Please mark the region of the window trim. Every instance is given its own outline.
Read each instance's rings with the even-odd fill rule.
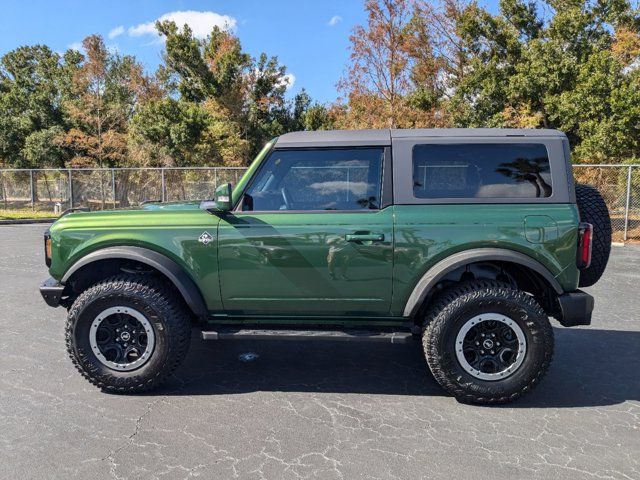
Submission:
[[[540,197],[504,197],[506,196],[493,197],[489,196],[485,197],[472,197],[468,196],[458,197],[420,197],[415,195],[415,185],[412,181],[412,196],[417,199],[424,200],[452,200],[457,199],[469,201],[474,200],[501,200],[508,203],[513,203],[513,201],[521,201],[526,204],[531,200],[545,199],[553,197],[554,187],[554,180],[551,167],[551,157],[548,146],[541,142],[532,141],[528,142],[522,142],[513,143],[497,142],[463,142],[455,143],[453,142],[444,144],[431,142],[419,143],[414,144],[411,148],[411,156],[410,163],[412,180],[415,176],[416,159],[415,154],[417,148],[438,145],[458,146],[471,145],[490,145],[494,146],[505,145],[541,145],[545,150],[549,168],[551,195]]]
[[[392,147],[394,156],[393,165],[394,205],[483,204],[558,204],[571,203],[566,179],[566,167],[564,150],[561,137],[545,136],[529,137],[525,136],[485,137],[454,136],[441,138],[431,137],[420,137],[394,138]],[[468,198],[419,198],[413,196],[413,163],[412,152],[414,145],[435,144],[478,144],[480,143],[512,145],[517,144],[541,144],[545,146],[548,152],[552,184],[552,193],[550,197],[528,198],[502,198],[490,197]]]
[[[378,213],[388,206],[392,204],[392,192],[393,187],[391,177],[391,150],[389,146],[373,145],[358,145],[356,146],[301,147],[272,148],[268,155],[266,156],[247,183],[245,188],[239,198],[231,212],[236,215],[277,214],[298,214],[303,213],[346,214]],[[379,197],[380,199],[380,207],[376,209],[348,210],[278,210],[242,211],[245,193],[249,190],[272,156],[278,152],[287,151],[301,151],[352,150],[356,149],[377,149],[382,151],[382,159]],[[385,204],[385,200],[389,201],[389,204]],[[385,191],[389,192],[385,197]]]

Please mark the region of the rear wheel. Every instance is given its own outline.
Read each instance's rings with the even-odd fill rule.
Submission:
[[[66,331],[67,350],[75,366],[88,381],[105,390],[124,393],[145,391],[156,387],[180,364],[187,352],[190,340],[191,324],[188,314],[180,299],[158,279],[136,275],[120,275],[101,282],[89,288],[76,299],[69,312]]]
[[[443,293],[428,310],[423,336],[423,345],[428,364],[436,380],[448,392],[463,402],[483,404],[505,403],[514,400],[530,390],[545,374],[551,362],[554,347],[553,332],[547,316],[531,296],[507,285],[492,281],[474,281],[459,285]]]

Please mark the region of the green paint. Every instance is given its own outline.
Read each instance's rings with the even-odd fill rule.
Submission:
[[[407,299],[418,280],[425,272],[439,261],[457,252],[474,248],[488,247],[509,249],[528,255],[543,264],[556,278],[566,292],[576,290],[578,282],[578,270],[576,266],[576,256],[578,213],[576,206],[567,204],[548,204],[542,207],[546,215],[557,223],[558,237],[545,243],[531,244],[526,237],[524,223],[526,217],[540,212],[541,206],[533,204],[478,204],[474,205],[461,205],[395,206],[395,239],[393,285],[394,296],[390,313],[394,315],[401,314]]]
[[[226,309],[252,314],[267,313],[349,314],[388,315],[391,302],[393,254],[393,211],[391,207],[383,210],[347,213],[258,213],[242,212],[223,216],[219,228],[219,260],[222,302]],[[370,232],[383,235],[385,239],[380,242],[348,242],[346,236],[358,232]]]
[[[244,212],[212,213],[200,209],[197,201],[168,204],[149,204],[141,208],[87,213],[77,212],[62,217],[50,228],[54,251],[50,273],[57,280],[78,260],[88,253],[105,247],[127,245],[144,247],[166,255],[183,267],[200,289],[214,320],[243,323],[242,317],[250,316],[261,321],[313,322],[320,316],[342,324],[374,322],[378,325],[400,323],[406,301],[420,277],[439,261],[454,253],[473,248],[498,247],[521,252],[539,261],[554,275],[566,292],[577,288],[579,274],[575,265],[578,217],[577,206],[569,204],[547,204],[401,205],[388,207],[380,211],[340,212]],[[271,147],[269,143],[234,189],[234,199],[239,199],[250,178]],[[197,240],[205,230],[214,240],[206,246]]]

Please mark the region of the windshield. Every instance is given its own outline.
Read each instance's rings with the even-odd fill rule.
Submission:
[[[234,187],[232,197],[235,203],[242,195],[244,191],[249,180],[257,169],[262,161],[270,151],[273,146],[276,142],[277,138],[274,138],[266,144],[253,161],[248,169],[239,181]]]

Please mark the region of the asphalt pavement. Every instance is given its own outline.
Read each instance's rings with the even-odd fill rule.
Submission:
[[[602,280],[589,290],[597,299],[592,326],[566,329],[555,324],[556,354],[548,375],[531,394],[509,406],[485,407],[463,405],[443,393],[432,378],[416,345],[310,342],[203,342],[195,334],[188,358],[161,390],[146,395],[122,396],[103,393],[86,382],[74,369],[64,350],[64,310],[47,308],[38,292],[39,283],[48,276],[43,258],[42,225],[0,226],[0,393],[0,479],[143,479],[220,478],[265,479],[402,478],[508,479],[549,478],[640,479],[640,246],[614,247],[609,267]]]

